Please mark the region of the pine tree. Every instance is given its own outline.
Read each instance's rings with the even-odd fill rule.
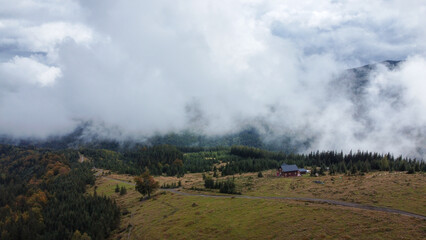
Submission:
[[[317,170],[316,166],[313,166],[311,171],[310,176],[316,176]]]
[[[127,192],[127,190],[123,185],[120,190],[120,195],[125,195]]]
[[[320,176],[324,176],[325,175],[324,170],[324,166],[323,166],[321,167],[320,168],[320,169],[318,173]]]
[[[205,184],[204,182],[205,188],[209,188],[210,189],[214,188],[214,181],[210,176],[205,178]]]
[[[336,167],[333,163],[333,165],[331,165],[329,171],[329,175],[335,175],[336,171]]]
[[[354,165],[352,165],[351,170],[351,175],[355,175],[358,171],[356,166]]]
[[[382,171],[386,171],[390,170],[389,162],[388,157],[389,156],[386,156],[382,158],[380,162],[380,170]]]

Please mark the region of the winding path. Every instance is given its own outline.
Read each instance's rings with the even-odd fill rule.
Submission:
[[[229,195],[231,196],[223,195],[211,195],[194,193],[182,192],[175,189],[162,189],[176,194],[187,196],[195,196],[217,198],[236,198],[251,199],[288,200],[292,200],[310,202],[326,203],[336,205],[348,207],[368,210],[385,212],[390,213],[394,213],[426,220],[426,216],[421,215],[391,208],[379,207],[354,203],[340,201],[334,200],[313,198],[293,197],[282,197],[260,196],[236,195]]]
[[[161,189],[166,191],[185,196],[194,196],[214,198],[232,198],[255,199],[278,200],[292,200],[310,202],[325,203],[353,208],[368,210],[399,214],[402,215],[416,218],[426,220],[426,216],[395,209],[382,207],[373,206],[354,203],[340,201],[334,200],[313,198],[295,197],[283,197],[261,196],[235,195],[214,195],[194,193],[183,192],[175,189]],[[136,185],[133,183],[104,176],[104,178],[132,185]]]

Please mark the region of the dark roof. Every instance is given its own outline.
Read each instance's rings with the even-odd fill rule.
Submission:
[[[283,172],[299,171],[299,168],[295,165],[288,165],[284,163],[284,164],[281,165],[282,171]]]
[[[307,172],[307,170],[303,168],[300,168],[299,171],[302,172]]]

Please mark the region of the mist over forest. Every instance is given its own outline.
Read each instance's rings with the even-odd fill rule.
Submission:
[[[345,4],[333,1],[321,1],[315,4],[296,1],[235,1],[225,4],[215,1],[134,2],[130,1],[71,1],[0,4],[0,142],[5,143],[61,148],[91,144],[99,147],[116,148],[138,144],[166,144],[197,147],[244,145],[288,152],[306,152],[320,150],[350,151],[365,150],[424,159],[426,152],[426,100],[425,93],[426,65],[425,20],[414,16],[423,16],[426,10],[418,6],[422,1],[358,1]]]
[[[0,240],[55,239],[380,239],[426,239],[426,0],[234,0],[154,0],[0,0]]]

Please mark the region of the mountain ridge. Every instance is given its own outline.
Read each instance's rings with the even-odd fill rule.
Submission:
[[[289,152],[300,152],[306,150],[313,139],[307,139],[302,141],[294,139],[292,136],[282,136],[276,137],[269,141],[265,141],[265,137],[259,132],[257,128],[251,125],[247,125],[235,133],[226,134],[218,136],[210,136],[187,130],[176,132],[171,132],[164,134],[158,134],[148,137],[142,137],[139,139],[124,138],[122,141],[115,138],[99,136],[98,132],[93,132],[91,129],[96,123],[89,121],[80,123],[71,133],[60,136],[51,136],[45,139],[29,138],[15,138],[8,136],[0,136],[0,143],[9,144],[20,146],[32,146],[55,149],[75,148],[84,147],[101,148],[113,150],[127,149],[143,145],[155,145],[168,144],[180,147],[211,147],[241,145],[262,148],[270,150]],[[365,87],[369,81],[369,75],[376,69],[378,65],[383,65],[390,70],[396,69],[404,61],[398,60],[387,60],[382,62],[364,65],[359,67],[346,70],[338,77],[334,83],[345,91],[351,96],[351,100],[355,103],[356,111],[359,118],[363,118],[363,107],[362,95],[365,94]],[[103,126],[102,131],[107,131],[111,130]]]

